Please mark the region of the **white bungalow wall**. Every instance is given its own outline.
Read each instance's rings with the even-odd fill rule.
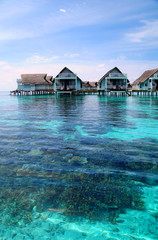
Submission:
[[[116,69],[114,69],[109,75],[109,79],[107,79],[107,89],[112,89],[114,86],[113,81],[113,79],[116,79],[116,85],[115,87],[119,87],[119,90],[122,86],[122,89],[127,89],[127,77],[125,73],[125,75],[121,73]]]
[[[113,79],[118,79],[119,82],[119,79],[121,83],[121,79],[123,81],[125,81],[124,86],[124,88],[127,88],[127,78],[124,74],[120,73],[117,69],[115,69],[110,73],[109,74],[109,75],[99,83],[98,89],[101,90],[111,89],[113,87],[112,80]]]
[[[38,90],[52,90],[53,88],[54,87],[47,84],[37,84],[36,86],[35,84],[35,89]]]
[[[82,85],[80,79],[77,78],[77,75],[70,71],[68,70],[70,69],[65,69],[60,73],[59,73],[55,79],[53,86],[55,91],[57,90],[56,84],[57,82],[57,80],[64,79],[62,80],[66,79],[65,80],[70,78],[71,79],[73,80],[74,78],[75,82],[75,86],[76,90],[78,90],[82,89]]]
[[[27,84],[23,85],[22,83],[22,85],[18,85],[18,90],[28,91],[43,90],[53,90],[53,86],[51,86],[47,84],[46,85],[44,84],[31,85]]]
[[[105,90],[106,88],[106,80],[104,79],[99,83],[98,88],[100,90]]]
[[[18,84],[18,90],[29,91],[31,91],[31,85],[27,84],[23,85],[24,84]]]
[[[77,90],[82,90],[83,89],[83,85],[81,81],[77,78]]]
[[[148,90],[149,88],[149,83],[147,79],[144,83],[140,83],[138,86],[138,90]]]

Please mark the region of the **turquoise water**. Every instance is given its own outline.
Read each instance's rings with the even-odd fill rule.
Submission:
[[[6,92],[0,92],[0,99],[0,231],[0,240],[20,239],[35,240],[45,239],[62,240],[131,240],[135,239],[144,240],[158,239],[158,123],[158,97],[109,97],[93,95],[70,97],[40,96],[11,96]]]

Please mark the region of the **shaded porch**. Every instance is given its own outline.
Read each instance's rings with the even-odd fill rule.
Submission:
[[[158,79],[152,79],[152,89],[158,91]]]
[[[107,88],[107,90],[118,91],[126,90],[127,88],[127,79],[117,78],[106,78],[107,82],[106,90]]]
[[[77,89],[77,80],[75,79],[56,79],[56,91],[72,91]]]

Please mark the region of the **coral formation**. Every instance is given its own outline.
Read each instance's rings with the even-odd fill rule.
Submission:
[[[91,219],[99,220],[108,218],[110,222],[115,222],[120,213],[125,213],[126,208],[142,210],[145,208],[142,200],[140,187],[127,178],[123,177],[117,178],[111,175],[105,174],[92,174],[80,172],[79,173],[75,172],[63,173],[63,184],[55,184],[51,186],[39,187],[31,187],[7,188],[1,187],[0,192],[0,200],[1,220],[6,224],[19,224],[19,220],[27,223],[31,222],[34,211],[41,212],[50,209],[61,209],[61,212],[69,216],[80,216]],[[11,221],[8,220],[9,217]]]

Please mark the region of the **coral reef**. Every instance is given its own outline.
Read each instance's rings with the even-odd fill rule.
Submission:
[[[24,223],[29,223],[32,221],[32,217],[33,209],[35,206],[35,202],[33,198],[32,193],[30,193],[30,189],[24,188],[26,189],[18,188],[20,189],[10,188],[2,188],[1,186],[0,191],[0,213],[1,211],[0,219],[3,224],[8,225],[20,224],[20,220],[21,221]]]
[[[62,193],[61,200],[65,207],[67,215],[77,215],[86,217],[92,219],[97,219],[99,220],[107,217],[111,222],[115,222],[120,213],[124,213],[127,208],[143,210],[144,208],[144,204],[141,195],[141,191],[139,187],[126,178],[118,179],[114,177],[103,174],[83,174],[81,173],[77,175],[73,174],[72,180],[74,183],[74,185],[65,189]]]
[[[80,172],[62,172],[63,183],[42,187],[19,187],[9,188],[1,187],[0,192],[0,208],[1,214],[0,218],[3,223],[8,225],[17,224],[20,222],[31,223],[35,211],[40,213],[41,212],[50,209],[61,212],[68,216],[81,216],[90,219],[100,220],[103,219],[107,219],[112,222],[115,223],[120,213],[125,213],[126,209],[130,208],[131,209],[144,210],[144,204],[141,195],[141,191],[140,187],[126,177],[117,178],[111,175],[105,174],[92,174]]]

